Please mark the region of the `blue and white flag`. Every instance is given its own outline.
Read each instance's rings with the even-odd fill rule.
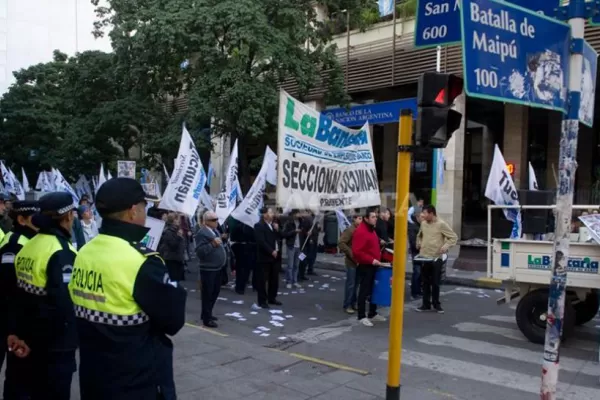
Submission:
[[[339,232],[342,233],[352,224],[350,222],[344,213],[340,210],[335,210],[338,226]]]
[[[79,197],[75,190],[72,187],[64,177],[61,172],[57,169],[53,169],[54,181],[55,191],[61,191],[68,192],[72,197],[75,204],[79,204]]]
[[[378,0],[378,6],[380,17],[385,17],[385,16],[393,14],[394,10],[395,2],[395,0]]]
[[[213,166],[212,161],[209,161],[208,167],[207,180],[207,186],[210,187],[211,185],[212,179],[215,175],[215,171]]]
[[[27,176],[23,167],[22,168],[22,181],[23,189],[25,192],[29,192],[31,189],[28,180]]]
[[[436,163],[437,169],[437,187],[440,187],[444,182],[445,160],[443,152],[443,149],[436,149],[437,155],[437,165]]]
[[[22,201],[25,200],[25,192],[22,185],[16,177],[15,173],[10,169],[9,168],[9,172],[11,176],[15,190],[14,193],[17,198],[17,199]]]
[[[539,188],[536,176],[535,171],[530,161],[529,164],[529,190],[533,191],[537,191]]]
[[[237,200],[241,195],[237,193],[240,189],[238,179],[238,142],[236,140],[230,154],[229,164],[224,179],[223,185],[220,193],[218,194],[217,199],[216,213],[220,224],[223,224],[236,207]]]
[[[15,188],[15,183],[9,171],[6,167],[3,162],[0,162],[0,170],[2,175],[2,179],[4,183],[4,187],[6,192],[10,194],[11,193],[15,193],[16,187]]]
[[[518,193],[503,156],[497,145],[495,145],[494,156],[485,192],[485,196],[497,205],[519,205]],[[520,209],[503,209],[506,218],[513,222],[513,228],[511,234],[511,239],[520,238],[522,230],[521,217]]]

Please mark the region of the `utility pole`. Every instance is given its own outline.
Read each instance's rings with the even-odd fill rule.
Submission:
[[[555,235],[553,251],[554,254],[548,304],[546,333],[543,359],[541,393],[541,400],[555,400],[559,369],[559,354],[566,299],[567,267],[570,251],[570,232],[576,168],[576,161],[581,93],[585,20],[587,16],[585,0],[570,0],[567,10],[568,22],[571,28],[571,51],[569,62],[567,101],[567,113],[563,115],[561,131],[558,174],[559,182],[557,190]]]
[[[438,164],[441,160],[440,154],[444,149],[434,149],[432,153],[432,184],[431,193],[430,204],[437,206],[437,191],[439,182],[438,181]],[[441,53],[442,47],[437,45],[436,50],[436,72],[441,72]]]

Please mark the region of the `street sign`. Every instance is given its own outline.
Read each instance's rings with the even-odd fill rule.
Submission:
[[[463,0],[463,8],[461,12],[461,21],[463,36],[463,57],[465,90],[468,96],[538,107],[566,111],[566,99],[570,36],[570,28],[568,24],[509,3],[491,0]]]
[[[461,41],[460,17],[460,0],[418,0],[417,6],[415,30],[415,47],[420,48],[424,48],[441,45],[447,45],[457,43]],[[507,0],[511,3],[549,16],[553,16],[560,0]]]
[[[579,112],[579,118],[580,122],[590,127],[593,126],[595,102],[595,92],[597,68],[598,54],[588,42],[584,40],[583,55],[582,82],[580,107]]]

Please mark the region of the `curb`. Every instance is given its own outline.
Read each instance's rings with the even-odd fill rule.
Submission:
[[[502,280],[484,277],[478,278],[474,278],[455,276],[447,276],[441,285],[452,285],[477,288],[494,289],[498,289],[502,287]],[[327,262],[316,262],[315,267],[319,269],[334,271],[344,272],[347,268],[342,264]],[[412,276],[412,272],[406,272],[406,279],[410,280]]]

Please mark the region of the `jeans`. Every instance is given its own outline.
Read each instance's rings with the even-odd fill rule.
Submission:
[[[413,271],[411,279],[411,296],[413,297],[422,296],[421,271],[421,262],[413,262]]]
[[[286,280],[288,284],[294,284],[298,282],[298,277],[299,265],[300,261],[298,257],[300,253],[300,248],[296,247],[288,246],[287,249],[287,263]]]
[[[370,265],[358,265],[356,272],[356,278],[359,285],[358,298],[358,319],[360,320],[366,317],[366,301],[372,294],[377,267]],[[377,307],[374,303],[370,302],[369,307],[368,317],[371,318],[377,315]]]
[[[345,289],[343,309],[347,309],[356,305],[357,299],[357,287],[356,283],[357,269],[356,267],[346,267],[346,276]]]
[[[440,293],[441,271],[443,262],[439,261],[437,262],[427,262],[423,263],[421,269],[423,285],[423,306],[427,308],[432,306],[436,307],[440,305]]]
[[[204,323],[208,323],[213,316],[213,309],[219,295],[221,287],[222,270],[210,271],[206,271],[200,270],[201,288],[201,295],[202,309],[201,318]]]

